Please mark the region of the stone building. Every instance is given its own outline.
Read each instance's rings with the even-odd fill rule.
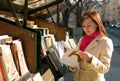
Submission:
[[[103,5],[102,12],[102,17],[105,17],[103,19],[105,20],[103,21],[115,22],[113,21],[118,22],[120,22],[120,0],[109,0],[111,1],[107,4]]]

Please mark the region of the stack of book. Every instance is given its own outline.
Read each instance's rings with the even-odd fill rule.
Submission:
[[[67,40],[56,41],[54,35],[52,34],[46,33],[46,31],[42,32],[44,33],[41,38],[41,42],[43,53],[42,55],[44,56],[42,57],[47,56],[48,58],[48,64],[50,67],[52,71],[54,76],[57,77],[57,78],[62,76],[63,74],[64,76],[65,68],[66,66],[70,66],[73,67],[77,66],[79,69],[79,63],[77,61],[77,56],[74,55],[69,57],[68,55],[77,48],[77,46],[73,38],[67,38]]]

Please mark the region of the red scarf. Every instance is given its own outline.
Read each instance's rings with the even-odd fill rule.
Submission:
[[[90,35],[86,35],[82,38],[81,43],[79,47],[80,50],[82,51],[86,50],[85,49],[91,41],[99,35],[101,34],[99,33],[101,32],[98,31],[94,32],[94,33]]]

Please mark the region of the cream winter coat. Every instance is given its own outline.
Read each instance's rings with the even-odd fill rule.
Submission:
[[[93,57],[91,63],[84,62],[81,58],[81,60],[79,60],[80,70],[76,72],[75,76],[74,77],[74,81],[105,81],[104,74],[109,71],[111,59],[112,54],[113,50],[113,43],[111,39],[107,37],[103,36],[105,37],[101,36],[96,37],[88,46],[87,46],[85,50],[91,54],[93,55]],[[79,43],[80,45],[80,40]]]

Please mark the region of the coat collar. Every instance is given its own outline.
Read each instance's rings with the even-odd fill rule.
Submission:
[[[85,50],[89,50],[92,49],[97,46],[99,41],[102,40],[103,36],[100,35],[94,39],[86,48]]]

